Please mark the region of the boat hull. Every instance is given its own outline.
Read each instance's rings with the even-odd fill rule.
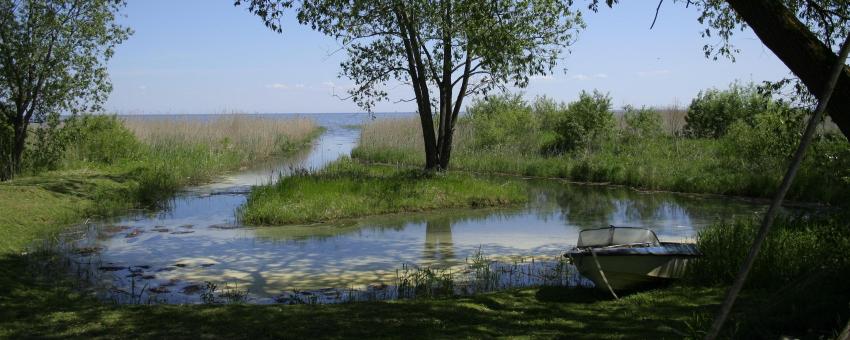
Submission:
[[[633,290],[653,285],[662,284],[680,278],[684,275],[688,263],[696,257],[691,255],[622,255],[597,253],[597,258],[608,282],[613,290]],[[608,289],[590,251],[570,254],[581,275],[586,277],[595,283],[596,287],[602,289]]]

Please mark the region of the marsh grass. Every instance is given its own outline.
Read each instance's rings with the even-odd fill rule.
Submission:
[[[646,190],[657,190],[759,197],[770,197],[782,177],[783,163],[780,159],[758,166],[757,161],[743,153],[735,140],[700,138],[686,138],[669,134],[650,137],[635,137],[621,132],[596,146],[592,150],[556,155],[547,155],[532,147],[541,136],[537,133],[524,135],[529,140],[515,144],[501,144],[486,148],[476,148],[475,128],[464,120],[459,120],[450,168],[456,170],[529,176],[562,178],[576,181],[618,184]],[[829,167],[840,168],[848,154],[846,143],[838,140],[816,143],[788,196],[790,200],[833,203],[843,202],[850,198],[850,183],[845,170],[835,171]],[[425,163],[419,123],[416,118],[408,119],[377,120],[363,126],[360,145],[351,153],[354,158],[369,162],[421,166]],[[680,131],[684,111],[673,108],[662,115],[665,128]]]
[[[797,335],[814,330],[825,331],[839,328],[849,316],[850,290],[846,289],[850,278],[850,236],[847,232],[847,213],[830,216],[787,216],[776,221],[773,229],[766,240],[749,276],[745,290],[761,295],[763,303],[747,306],[748,313],[760,316],[748,319],[742,326],[750,337],[768,337],[780,328]],[[689,266],[686,278],[688,284],[698,286],[723,286],[731,284],[756,235],[760,220],[744,220],[727,223],[717,223],[698,232],[697,244],[704,256]]]
[[[316,133],[317,127],[313,121],[305,118],[287,119],[278,119],[235,114],[217,116],[208,120],[185,118],[160,118],[156,119],[132,117],[123,117],[123,123],[141,142],[159,150],[175,149],[190,145],[202,145],[212,150],[235,150],[239,152],[244,161],[252,161],[291,151]]]
[[[380,214],[421,211],[445,208],[476,208],[523,203],[528,199],[522,182],[509,179],[483,179],[464,174],[441,174],[385,166],[363,165],[346,158],[331,164],[321,171],[301,171],[280,179],[277,183],[253,188],[245,206],[240,209],[239,215],[244,222],[257,225],[275,225],[309,223]]]
[[[251,163],[272,157],[284,156],[308,144],[322,130],[311,121],[303,119],[283,119],[279,120],[239,115],[228,115],[204,121],[185,121],[166,118],[135,118],[125,121],[114,116],[84,116],[69,125],[70,133],[74,136],[65,152],[59,169],[20,177],[0,184],[0,229],[6,236],[0,240],[0,252],[22,250],[35,239],[47,237],[72,222],[78,222],[86,217],[116,215],[131,209],[145,209],[165,205],[171,196],[183,186],[206,182],[226,172],[236,170]]]

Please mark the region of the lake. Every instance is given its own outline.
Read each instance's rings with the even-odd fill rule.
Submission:
[[[202,292],[210,290],[207,282],[245,294],[248,302],[275,303],[292,294],[338,298],[346,292],[382,289],[398,280],[398,270],[408,268],[458,268],[479,254],[502,263],[551,263],[576,243],[580,230],[611,225],[648,227],[655,231],[662,241],[692,240],[700,229],[709,224],[742,216],[753,216],[765,207],[751,201],[725,197],[637,191],[621,187],[575,184],[559,180],[527,179],[529,202],[523,205],[500,208],[451,210],[369,217],[323,224],[268,227],[247,227],[238,223],[237,214],[252,186],[270,183],[296,169],[317,169],[349,153],[356,145],[359,133],[356,126],[373,118],[364,114],[310,114],[326,131],[309,149],[282,160],[274,160],[224,176],[213,183],[185,189],[160,210],[131,213],[119,218],[91,222],[70,229],[61,236],[64,252],[72,265],[69,271],[83,280],[97,296],[123,303],[197,303],[204,299]],[[406,114],[379,114],[377,119],[410,116]],[[272,115],[285,120],[295,115]],[[210,116],[197,116],[189,119],[206,119]]]

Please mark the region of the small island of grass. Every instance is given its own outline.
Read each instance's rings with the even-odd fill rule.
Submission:
[[[498,206],[527,202],[527,194],[521,182],[515,179],[487,179],[459,173],[437,173],[383,166],[361,164],[348,159],[343,159],[318,172],[304,172],[280,179],[276,184],[255,188],[241,211],[241,217],[245,223],[257,225],[276,225],[320,222],[371,215],[393,213],[421,211],[446,208],[472,208]]]

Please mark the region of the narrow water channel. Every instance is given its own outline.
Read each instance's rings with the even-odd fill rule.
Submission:
[[[350,152],[356,144],[359,131],[351,126],[370,119],[364,114],[322,114],[309,115],[328,130],[309,149],[287,159],[268,163],[227,176],[211,184],[187,189],[172,200],[167,209],[90,223],[74,228],[64,235],[68,259],[76,265],[74,272],[83,280],[89,280],[96,295],[120,302],[154,301],[172,303],[199,303],[206,282],[235,286],[249,293],[251,302],[264,303],[275,302],[284,292],[355,288],[391,284],[399,268],[406,266],[449,267],[463,263],[478,252],[507,262],[556,257],[575,244],[580,229],[612,225],[650,227],[664,240],[692,239],[699,229],[711,223],[754,214],[763,207],[746,201],[665,193],[643,193],[623,188],[569,184],[555,180],[529,180],[530,202],[524,206],[492,209],[466,209],[373,217],[319,225],[267,227],[248,227],[240,225],[236,218],[237,209],[244,203],[251,186],[270,182],[296,168],[317,169]],[[279,115],[283,120],[293,116]]]

